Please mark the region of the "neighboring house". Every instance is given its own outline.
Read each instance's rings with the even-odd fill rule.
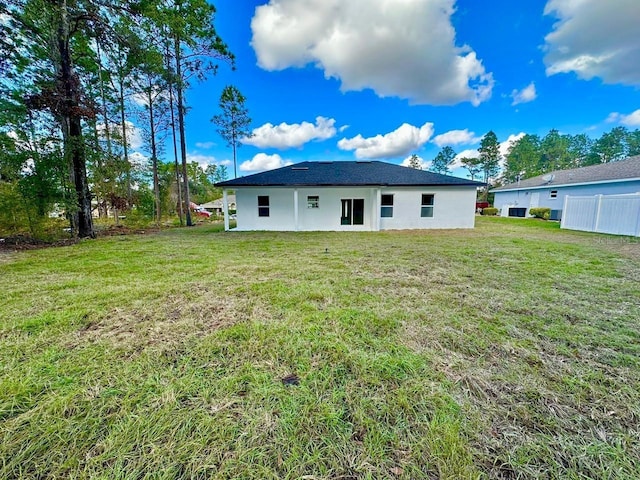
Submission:
[[[219,215],[223,215],[223,199],[221,198],[213,201],[202,204],[201,207],[214,214]],[[228,204],[229,210],[236,210],[236,195],[228,195]]]
[[[529,214],[529,208],[540,207],[549,207],[552,211],[551,219],[561,220],[563,206],[566,196],[584,196],[625,194],[640,192],[640,156],[634,156],[623,160],[573,169],[556,171],[490,190],[495,193],[494,206],[498,208],[503,216],[516,216],[523,217]]]
[[[372,231],[399,229],[474,228],[476,189],[484,184],[451,176],[447,176],[377,161],[363,162],[305,162],[216,184],[224,189],[225,200],[227,188],[234,189],[237,201],[237,230],[316,231]],[[225,229],[229,228],[228,215],[225,219]]]

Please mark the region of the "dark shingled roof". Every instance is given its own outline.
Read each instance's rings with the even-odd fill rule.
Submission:
[[[542,187],[612,181],[630,179],[640,179],[640,155],[631,157],[623,160],[589,166],[575,169],[554,171],[546,174],[522,180],[518,183],[513,183],[490,190],[494,192]]]
[[[483,183],[468,180],[456,177],[434,173],[377,161],[365,162],[359,162],[337,161],[338,162],[304,162],[269,171],[218,183],[215,185],[221,187],[266,186],[483,186]]]

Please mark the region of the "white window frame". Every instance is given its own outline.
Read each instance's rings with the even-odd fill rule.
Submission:
[[[318,209],[319,207],[319,195],[310,195],[308,196],[307,197],[307,208],[310,209]]]
[[[380,218],[393,218],[394,202],[394,194],[383,194],[381,195]],[[384,197],[391,197],[391,204],[384,204]],[[382,214],[386,212],[388,214]]]
[[[420,214],[421,218],[434,218],[435,194],[427,193],[423,193],[421,196],[421,210]],[[430,197],[431,203],[425,203],[425,201],[429,202],[428,201]],[[428,212],[431,214],[424,214]]]
[[[270,217],[270,197],[267,195],[258,195],[257,199],[258,209],[258,216],[262,218]],[[261,199],[263,199],[266,198],[266,205],[262,204],[261,206]],[[266,211],[266,214],[262,214],[265,213]]]

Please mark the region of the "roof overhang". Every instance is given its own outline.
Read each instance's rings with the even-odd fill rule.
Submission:
[[[640,181],[640,177],[636,178],[615,179],[587,182],[555,184],[546,184],[539,186],[520,187],[492,189],[488,192],[492,193],[511,192],[517,191],[532,190],[549,189],[567,187],[592,185],[627,182]]]
[[[409,187],[419,188],[430,187],[469,187],[478,188],[484,184],[475,183],[445,184],[388,184],[384,183],[378,184],[340,184],[326,183],[328,184],[314,183],[286,184],[264,184],[242,185],[228,185],[216,184],[225,189],[252,188],[268,187],[273,188],[298,188],[302,187],[307,188],[315,187],[354,188],[360,187],[363,188],[376,188],[383,187],[387,188],[402,187],[404,188]]]

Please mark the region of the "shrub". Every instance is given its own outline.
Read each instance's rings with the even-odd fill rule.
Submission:
[[[482,209],[482,215],[494,216],[497,215],[498,211],[498,208],[492,207],[487,207]]]
[[[542,219],[547,220],[551,217],[550,216],[551,209],[547,207],[541,207],[537,208],[530,208],[529,210],[529,214],[537,218],[541,218]]]
[[[130,228],[147,228],[153,224],[154,218],[150,216],[141,208],[133,208],[126,212],[122,212],[125,218],[122,219],[122,223],[126,226]]]

